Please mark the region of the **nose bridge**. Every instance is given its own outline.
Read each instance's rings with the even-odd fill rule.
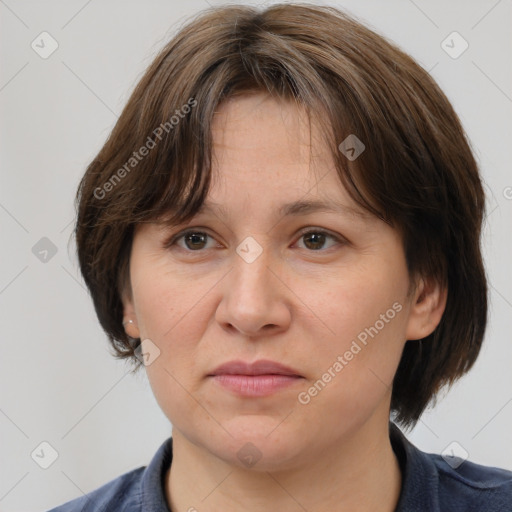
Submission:
[[[233,278],[236,282],[237,289],[237,293],[243,295],[245,290],[251,294],[265,294],[269,285],[268,281],[271,273],[268,268],[272,263],[272,258],[271,251],[262,236],[258,237],[259,241],[252,236],[248,236],[240,243],[236,249],[236,256],[234,259]]]
[[[229,325],[246,334],[255,334],[264,327],[269,325],[283,327],[289,322],[290,314],[282,296],[283,291],[271,269],[275,265],[276,261],[271,250],[265,242],[264,237],[260,237],[261,243],[252,237],[247,237],[238,245],[233,262],[233,267],[225,286],[221,303],[217,312],[217,320],[224,325]]]

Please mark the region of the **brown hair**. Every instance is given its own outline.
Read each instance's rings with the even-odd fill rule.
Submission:
[[[224,99],[261,90],[281,99],[294,101],[321,122],[342,183],[356,202],[401,232],[410,276],[431,277],[449,289],[442,321],[431,335],[420,341],[407,341],[393,384],[391,407],[397,421],[407,427],[413,425],[442,386],[452,383],[471,368],[479,354],[487,319],[487,284],[480,248],[480,235],[485,207],[484,194],[476,163],[459,120],[450,103],[429,74],[396,46],[336,8],[306,4],[279,4],[263,10],[242,5],[205,10],[181,29],[157,56],[136,87],[106,143],[88,167],[77,192],[76,236],[80,268],[93,299],[97,315],[118,358],[132,358],[140,340],[132,340],[124,333],[121,293],[129,291],[129,257],[135,224],[165,217],[171,222],[186,222],[194,216],[209,192],[211,166],[211,122],[215,110]],[[348,160],[337,147],[350,134],[355,134],[367,147],[357,160]]]

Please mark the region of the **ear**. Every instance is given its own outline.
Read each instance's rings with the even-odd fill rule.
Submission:
[[[130,292],[126,292],[122,294],[123,312],[123,326],[125,331],[128,336],[135,339],[140,338],[140,331],[138,326],[136,313],[132,298]]]
[[[418,340],[424,338],[433,332],[440,322],[445,309],[448,291],[446,286],[442,286],[440,283],[433,279],[428,279],[420,278],[412,299],[406,334],[406,340]]]

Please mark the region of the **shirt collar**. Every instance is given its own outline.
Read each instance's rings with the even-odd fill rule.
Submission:
[[[390,421],[389,423],[390,441],[399,463],[402,475],[402,481],[401,492],[395,512],[408,512],[414,510],[427,510],[430,512],[439,512],[438,491],[438,478],[437,469],[426,453],[422,452],[409,441],[398,427],[397,425]]]
[[[172,462],[172,436],[162,444],[156,453],[144,472],[142,480],[142,498],[141,509],[145,512],[170,512],[165,495],[165,486],[166,474]]]

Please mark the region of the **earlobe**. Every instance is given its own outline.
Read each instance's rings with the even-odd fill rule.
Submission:
[[[136,339],[140,338],[140,333],[139,328],[137,323],[135,309],[132,300],[127,298],[128,297],[123,297],[123,327],[127,335],[132,338]]]
[[[446,286],[442,286],[437,280],[431,279],[426,280],[421,278],[413,298],[411,305],[406,334],[406,340],[417,340],[422,339],[430,335],[440,323],[443,314],[446,306],[447,296],[448,291]]]
[[[123,326],[125,331],[128,336],[135,339],[140,338],[140,332],[136,323],[133,319],[125,319],[123,322]]]

